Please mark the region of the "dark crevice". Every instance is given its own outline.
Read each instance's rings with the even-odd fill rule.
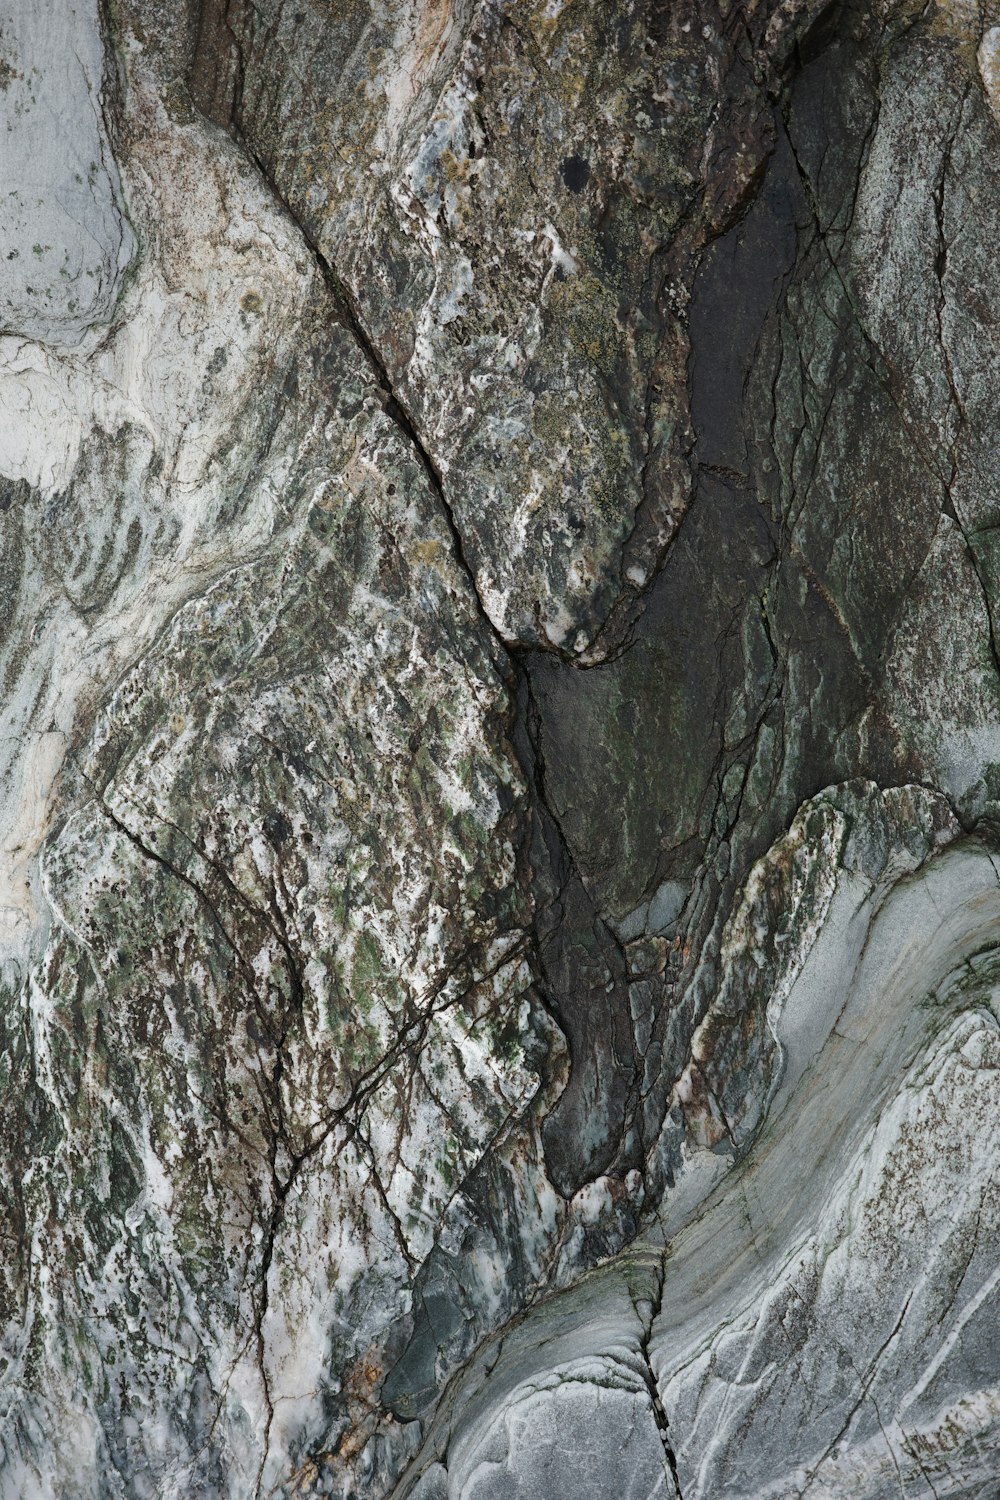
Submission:
[[[586,879],[548,788],[542,730],[544,708],[535,695],[531,663],[542,654],[580,672],[608,664],[623,656],[635,644],[636,624],[645,607],[645,597],[658,579],[673,537],[651,570],[643,587],[624,591],[612,613],[624,605],[612,622],[610,615],[598,632],[584,661],[567,651],[550,648],[543,653],[502,637],[491,620],[480,595],[475,572],[440,467],[419,430],[414,415],[399,394],[377,344],[364,325],[357,300],[277,186],[267,166],[232,121],[232,112],[227,123],[296,227],[311,254],[343,327],[349,332],[362,355],[378,391],[382,407],[417,460],[437,501],[451,537],[454,556],[471,589],[481,623],[497,650],[498,668],[504,677],[513,702],[508,728],[528,790],[529,811],[522,834],[522,868],[530,885],[536,909],[535,924],[525,955],[531,963],[541,1000],[551,1018],[568,1037],[573,1070],[581,1065],[582,1058],[573,1055],[571,1006],[587,998],[561,991],[547,964],[542,924],[551,922],[557,931],[564,921],[566,893],[573,882],[589,896]],[[744,800],[752,770],[756,764],[763,729],[781,699],[785,687],[791,653],[788,642],[781,642],[767,597],[781,587],[780,566],[796,548],[791,538],[790,516],[781,513],[782,540],[764,572],[768,585],[755,595],[771,665],[770,677],[747,731],[737,748],[721,742],[704,796],[714,799],[710,824],[715,832],[706,842],[705,866],[709,865],[725,842],[731,840],[744,815]],[[357,1117],[371,1091],[376,1090],[406,1050],[419,1050],[434,1012],[432,1004],[416,1013],[408,1009],[405,1022],[391,1048],[356,1083],[346,1104],[331,1114],[321,1129],[298,1154],[292,1154],[289,1173],[279,1182],[262,1257],[262,1286],[257,1324],[262,1379],[264,1370],[263,1325],[268,1309],[268,1278],[288,1194],[304,1161],[314,1154],[339,1124],[366,1159],[377,1194],[394,1227],[399,1249],[412,1274],[415,1268],[402,1226],[391,1208],[366,1138],[361,1135]],[[663,1269],[661,1264],[656,1308],[644,1326],[640,1346],[650,1404],[677,1493],[681,1497],[677,1460],[670,1437],[669,1426],[650,1359],[650,1343],[663,1292]],[[823,225],[813,184],[798,156],[786,122],[785,136],[816,223],[816,232],[856,321],[862,339],[873,356],[873,367],[885,358],[864,329],[830,243],[831,227]],[[793,48],[794,65],[800,68],[820,53],[835,33],[843,7],[837,4],[811,8],[812,22]],[[935,198],[940,244],[936,268],[941,298],[938,310],[939,333],[960,425],[964,419],[945,343],[942,322],[947,256],[943,219],[944,187],[952,148],[950,141]],[[701,474],[736,492],[751,489],[751,476],[731,463],[706,461],[696,466]],[[628,973],[627,953],[616,933],[592,903],[594,934],[606,937],[608,950],[614,952],[623,982]],[[802,571],[843,630],[853,653],[850,631],[834,599],[801,553],[797,554]],[[635,1050],[633,1037],[635,1079],[632,1084],[617,1154],[631,1126],[640,1100],[642,1061]],[[987,605],[991,650],[999,672],[1000,665],[987,586],[965,530],[961,531]],[[722,788],[725,776],[745,753],[747,758],[737,796],[725,807]],[[647,386],[646,401],[647,452],[641,475],[642,498],[638,510],[649,506],[650,424],[650,390]],[[962,530],[951,493],[957,471],[955,441],[950,455],[951,474],[945,485],[944,508]],[[739,1147],[718,1093],[709,1090],[734,1150],[739,1156]],[[738,872],[736,858],[718,880],[722,892],[730,890]],[[747,212],[763,180],[763,165],[759,176],[752,181],[739,212]],[[816,471],[823,435],[822,427],[813,454],[812,473],[801,489],[806,496]],[[881,368],[876,372],[897,408],[900,404]],[[274,933],[289,962],[290,974],[294,969],[290,945]],[[774,414],[777,418],[779,361],[772,391]],[[719,683],[727,685],[720,655],[726,643],[726,631],[720,643]],[[721,697],[712,712],[721,721],[724,706]],[[276,1069],[273,1083],[280,1099],[281,1073]],[[758,333],[751,364],[757,361],[761,347]],[[863,151],[869,151],[875,126],[873,121]],[[735,616],[725,630],[734,635],[738,628]],[[874,1377],[874,1367],[862,1393],[863,1400]],[[899,408],[908,433],[913,424]],[[926,459],[928,470],[936,474],[937,464]],[[784,774],[783,755],[774,776]],[[850,216],[853,220],[857,197],[857,182]],[[718,904],[720,913],[726,904],[721,895]],[[821,418],[824,426],[830,411],[828,407]],[[287,1025],[281,1037],[281,1047],[287,1036]],[[859,182],[864,169],[864,160],[858,171]],[[606,642],[610,650],[598,655]],[[687,388],[690,403],[690,365]],[[844,1432],[854,1417],[851,1411]],[[753,593],[747,602],[754,607]],[[745,815],[752,821],[753,809]],[[811,1485],[815,1470],[807,1478]]]
[[[450,535],[455,558],[470,587],[478,614],[491,639],[508,651],[517,644],[502,637],[490,617],[481,598],[475,570],[467,555],[464,539],[445,489],[442,473],[421,436],[411,413],[397,392],[381,354],[363,324],[356,301],[313,235],[276,183],[265,162],[236,124],[231,127],[234,136],[287,216],[295,226],[314,261],[334,305],[341,325],[351,334],[377,386],[384,412],[394,424],[415,456],[439,505]]]
[[[238,125],[240,90],[227,126],[300,234],[315,263],[342,325],[352,336],[378,388],[383,409],[413,452],[437,501],[451,537],[454,556],[469,585],[481,623],[487,631],[513,703],[523,702],[525,690],[532,709],[520,725],[529,748],[527,760],[522,762],[535,816],[550,824],[559,850],[558,861],[563,867],[561,887],[574,877],[584,886],[558,818],[547,797],[537,724],[526,661],[533,649],[501,636],[483,604],[474,570],[440,470],[418,430],[414,418],[394,386],[384,359],[363,323],[357,303],[316,240],[277,185],[263,158],[256,152]],[[332,1116],[317,1137],[298,1153],[290,1153],[292,1167],[281,1189],[266,1238],[265,1265],[269,1265],[287,1194],[303,1161],[316,1152],[337,1124],[344,1123],[397,1061],[405,1047],[419,1051],[429,1017],[423,1014],[405,1025],[390,1052],[376,1065],[377,1073],[366,1088],[360,1079],[348,1102]],[[537,920],[526,956],[532,967],[540,1000],[559,1030],[566,1036],[568,1022],[552,985],[547,981]],[[414,1269],[401,1228],[396,1220],[397,1237],[407,1263]],[[548,650],[571,665],[580,665],[569,651]],[[517,739],[520,712],[513,706],[510,733]],[[384,1206],[388,1206],[380,1180],[376,1185]],[[558,892],[550,897],[549,908],[559,903]],[[281,1057],[273,1082],[280,1084]],[[262,1317],[266,1311],[266,1270]],[[616,947],[620,948],[615,935],[606,928]]]
[[[669,1423],[651,1361],[650,1348],[654,1327],[661,1310],[665,1283],[665,1270],[662,1259],[657,1268],[657,1282],[655,1298],[647,1318],[636,1309],[641,1319],[642,1327],[639,1342],[639,1350],[643,1363],[641,1372],[648,1394],[654,1420],[672,1478],[678,1500],[683,1500],[683,1493],[680,1485],[678,1463],[671,1436]]]
[[[1000,678],[1000,646],[998,642],[988,581],[984,575],[981,562],[954,500],[954,490],[959,470],[959,448],[967,423],[966,411],[955,375],[950,346],[945,327],[946,299],[945,283],[948,272],[949,245],[945,220],[945,198],[955,144],[962,125],[962,119],[970,91],[967,86],[958,104],[955,120],[944,144],[940,172],[932,196],[938,240],[934,266],[938,292],[935,307],[938,337],[948,385],[950,403],[955,414],[955,431],[949,452],[950,474],[946,485],[944,509],[961,533],[966,552],[984,601],[990,651],[995,671]]]
[[[455,557],[469,581],[483,624],[506,652],[508,685],[522,697],[518,687],[526,685],[529,711],[523,725],[529,750],[524,766],[536,813],[554,830],[549,842],[558,846],[556,861],[562,868],[555,893],[548,898],[549,909],[557,907],[568,881],[575,879],[584,891],[587,885],[577,867],[570,843],[548,796],[539,731],[541,714],[532,697],[530,681],[523,667],[530,654],[527,647],[500,638],[481,601],[473,569],[466,554],[464,539],[445,491],[442,475],[415,425],[413,417],[397,393],[382,356],[364,326],[356,302],[315,239],[278,188],[269,169],[239,128],[239,89],[228,125],[289,217],[294,221],[320,272],[343,325],[350,331],[374,378],[386,412],[414,452],[440,505],[451,535]],[[546,980],[544,959],[536,925],[534,966],[545,1005],[564,1033],[573,1031],[571,1019],[565,1014],[551,983]],[[623,1139],[639,1098],[639,1062],[633,1054],[630,1070],[636,1075],[629,1087],[631,1101],[622,1127]],[[626,956],[616,935],[595,911],[593,920],[605,932],[611,948],[616,949],[624,983],[627,974]],[[756,196],[763,177],[763,169],[748,183],[735,218],[747,209]],[[634,621],[630,621],[610,652],[615,659],[632,648]],[[569,651],[549,651],[578,670],[602,664],[603,658],[580,661]],[[658,577],[663,556],[632,604],[639,604]],[[730,482],[739,483],[744,477],[735,473],[725,475]],[[571,1043],[571,1068],[577,1064]],[[762,165],[771,157],[767,151]],[[600,635],[606,636],[607,622]]]
[[[550,1177],[566,1199],[589,1177],[618,1164],[633,1118],[641,1071],[625,997],[628,973],[627,957],[617,934],[594,904],[568,834],[547,790],[541,711],[530,672],[519,662],[518,704],[512,741],[532,800],[530,837],[534,833],[532,892],[535,906],[534,951],[537,987],[545,1006],[565,1037],[570,1056],[570,1081],[551,1111],[543,1132]],[[570,1110],[573,1093],[588,1070],[599,1066],[586,1010],[596,997],[553,972],[573,943],[566,931],[569,908],[576,913],[577,922],[586,919],[605,966],[602,988],[616,987],[624,1001],[622,1036],[608,1038],[611,1047],[628,1039],[630,1056],[615,1056],[619,1075],[628,1074],[628,1083],[621,1101],[622,1118],[608,1149],[600,1155],[603,1164],[579,1179],[573,1171],[565,1182],[549,1153],[554,1139],[564,1133],[559,1126],[560,1108]],[[567,1140],[564,1148],[572,1153],[573,1145]]]

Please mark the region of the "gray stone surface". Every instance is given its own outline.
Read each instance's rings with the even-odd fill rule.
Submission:
[[[43,1500],[332,1500],[836,1500],[931,1495],[994,1500],[1000,1471],[999,1198],[1000,653],[997,646],[1000,11],[950,0],[680,0],[132,0],[47,8],[16,0],[0,13],[4,215],[0,276],[0,1498]]]
[[[82,0],[74,6],[6,0],[0,11],[0,139],[3,143],[0,188],[3,204],[3,226],[0,244],[0,331],[45,343],[77,345],[89,329],[110,323],[126,270],[135,250],[135,239],[124,210],[117,167],[109,138],[105,55],[99,30],[97,0]]]

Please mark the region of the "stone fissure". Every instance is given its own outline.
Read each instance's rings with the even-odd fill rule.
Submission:
[[[647,1316],[644,1307],[641,1314],[641,1332],[639,1340],[639,1351],[642,1361],[642,1373],[647,1390],[654,1419],[672,1479],[677,1500],[684,1500],[680,1482],[678,1463],[670,1431],[670,1427],[651,1360],[650,1345],[654,1327],[661,1310],[666,1269],[661,1260],[656,1269],[656,1296]]]
[[[467,558],[465,544],[452,508],[446,497],[442,474],[418,432],[412,417],[396,391],[385,363],[363,326],[355,301],[318,244],[279,189],[260,156],[253,151],[241,133],[237,132],[237,139],[297,229],[315,262],[344,327],[351,333],[379,390],[383,408],[415,456],[439,505],[450,534],[456,559],[469,585],[480,617],[491,637],[507,650],[516,643],[502,640],[483,603],[474,570]]]
[[[995,984],[1000,938],[1000,658],[995,634],[1000,194],[1000,28],[967,6],[639,0],[633,6],[209,0],[186,6],[83,0],[40,23],[29,5],[8,8],[0,63],[8,242],[0,266],[0,591],[7,650],[0,798],[0,1215],[10,1231],[0,1277],[0,1493],[97,1496],[153,1481],[163,1493],[422,1500],[498,1491],[563,1500],[670,1491],[687,1499],[989,1488],[1000,1429],[1000,1373],[991,1336],[1000,1212],[991,1152],[1000,1066]]]

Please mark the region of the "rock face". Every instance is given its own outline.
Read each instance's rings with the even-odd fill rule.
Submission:
[[[1000,649],[1000,343],[1000,10],[950,0],[160,0],[54,6],[11,0],[0,13],[4,244],[0,262],[0,1142],[0,1497],[51,1500],[338,1497],[342,1500],[863,1500],[1000,1494]]]

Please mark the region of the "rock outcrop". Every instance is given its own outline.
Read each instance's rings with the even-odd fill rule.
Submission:
[[[945,0],[122,0],[57,7],[10,0],[0,12],[5,240],[0,262],[0,1205],[0,1497],[313,1497],[380,1500],[761,1500],[996,1496],[1000,1466],[1000,1190],[994,1122],[1000,1109],[1000,343],[1000,10]]]

